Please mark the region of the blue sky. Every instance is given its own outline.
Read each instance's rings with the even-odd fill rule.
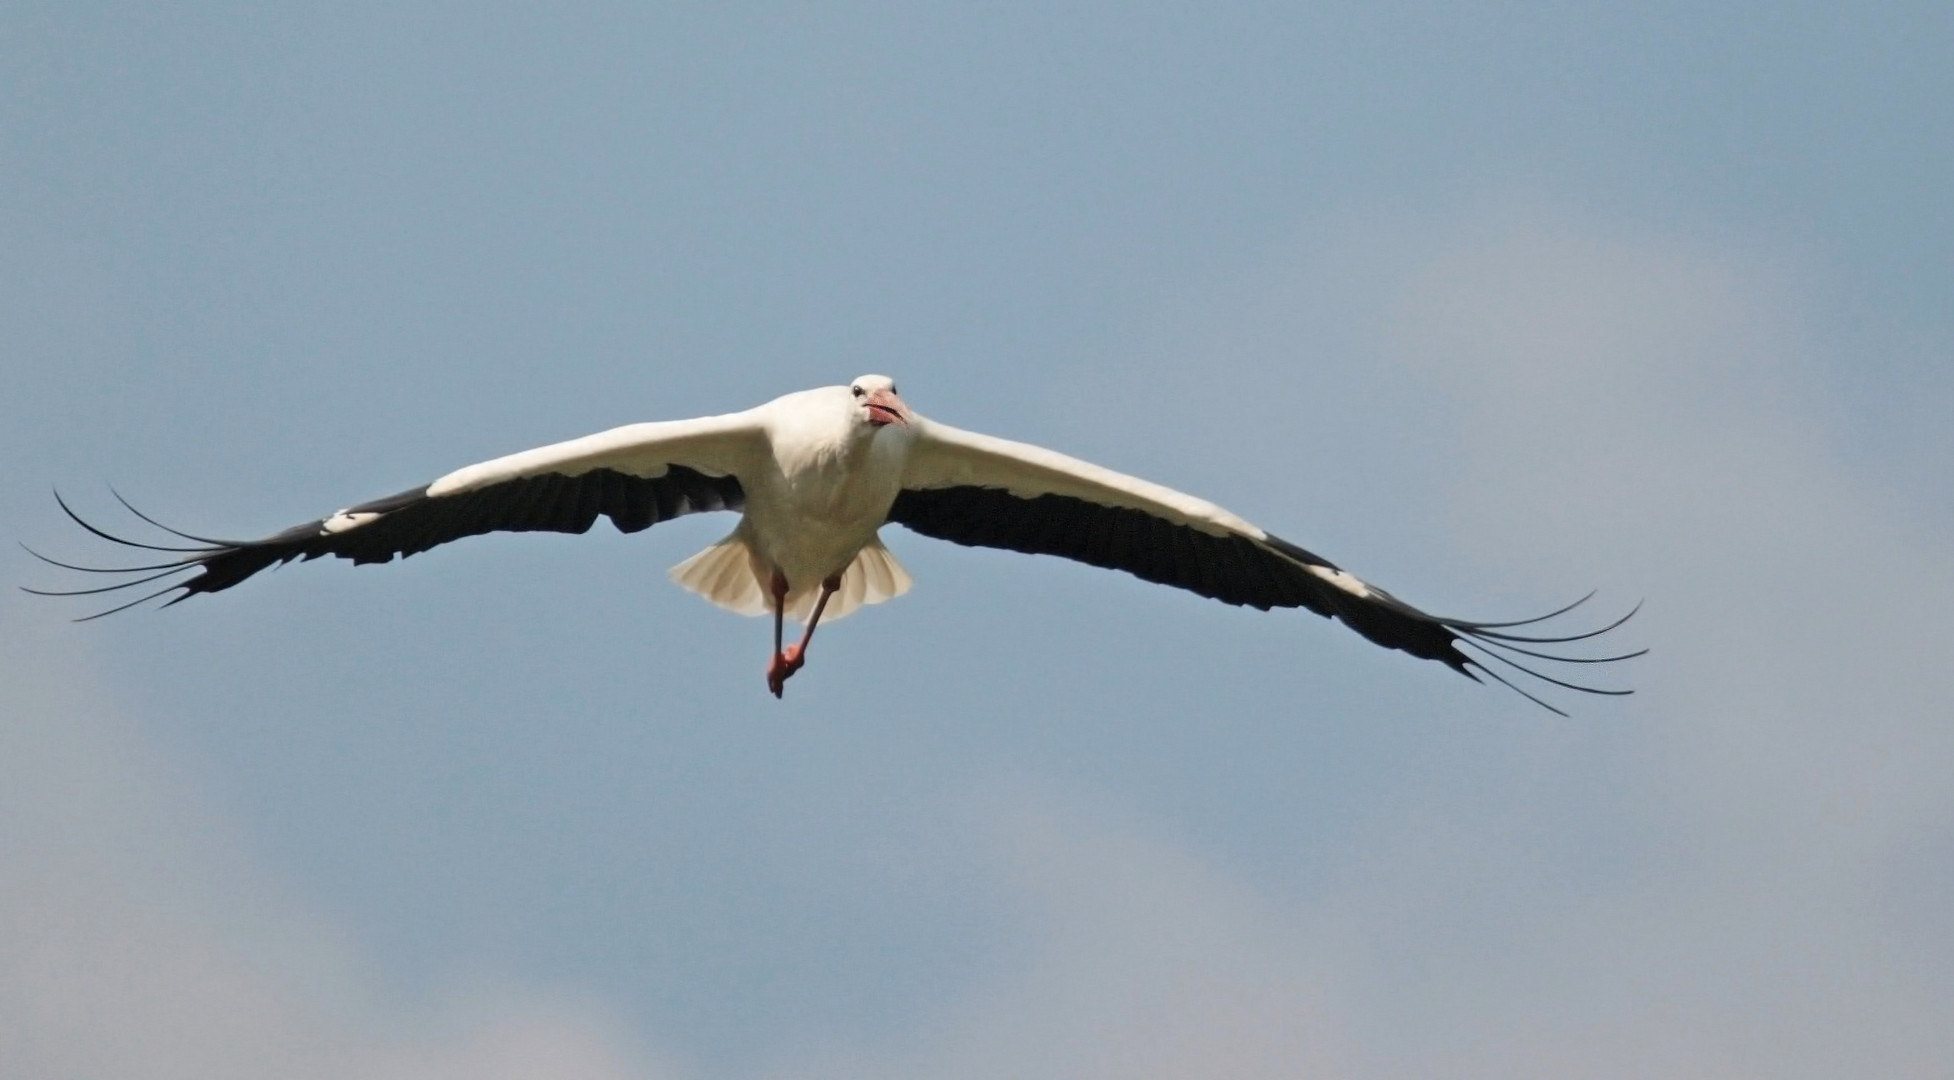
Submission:
[[[828,631],[783,703],[764,692],[765,626],[708,608],[663,576],[728,525],[694,518],[635,535],[487,537],[384,568],[307,564],[185,606],[73,626],[71,604],[0,596],[0,1056],[33,1076],[472,1077],[1939,1075],[1954,1056],[1954,733],[1954,436],[1951,14],[1940,4],[1861,11],[1740,4],[1236,7],[619,7],[75,5],[0,13],[0,523],[56,557],[98,554],[52,505],[50,483],[108,515],[107,484],[191,532],[259,535],[491,456],[621,423],[739,409],[787,391],[887,371],[927,416],[1053,447],[1203,495],[1432,609],[1484,618],[1530,614],[1598,586],[1609,611],[1648,599],[1629,636],[1656,651],[1624,674],[1642,693],[1557,718],[1302,614],[1241,612],[1087,568],[888,535],[917,589]],[[17,549],[0,554],[6,583],[58,584]]]

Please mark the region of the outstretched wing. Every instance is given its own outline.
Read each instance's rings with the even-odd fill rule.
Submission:
[[[1531,660],[1573,664],[1607,663],[1637,657],[1648,650],[1609,656],[1573,656],[1531,648],[1590,640],[1623,624],[1634,611],[1596,630],[1562,635],[1516,634],[1510,631],[1567,613],[1588,598],[1538,618],[1504,623],[1475,622],[1429,615],[1312,553],[1201,499],[1042,448],[949,427],[915,417],[915,443],[888,519],[928,536],[968,545],[1061,556],[1238,605],[1304,608],[1342,621],[1374,643],[1440,662],[1476,680],[1483,673],[1557,713],[1561,711],[1515,685],[1490,666],[1489,660],[1548,683],[1587,693],[1618,695],[1631,692],[1590,687],[1545,674]]]
[[[607,516],[620,531],[635,532],[663,520],[696,512],[742,508],[745,499],[738,475],[761,461],[766,452],[765,434],[751,412],[692,420],[632,425],[472,465],[418,488],[350,507],[257,541],[226,541],[191,535],[164,526],[124,503],[140,519],[196,546],[148,544],[116,536],[81,518],[62,500],[62,509],[88,532],[120,544],[179,556],[168,561],[139,567],[85,567],[37,556],[65,569],[121,575],[127,579],[95,589],[27,590],[45,595],[101,595],[168,579],[162,589],[86,618],[97,618],[180,589],[172,604],[193,595],[224,590],[273,565],[331,555],[362,563],[383,563],[469,536],[499,531],[586,532],[599,516]]]

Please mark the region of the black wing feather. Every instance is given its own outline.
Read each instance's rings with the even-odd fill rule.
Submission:
[[[1262,542],[1236,533],[1217,535],[1135,509],[1105,505],[1055,493],[1022,498],[998,487],[954,486],[903,490],[894,501],[887,519],[924,535],[961,544],[1064,557],[1233,604],[1261,608],[1300,607],[1343,622],[1374,643],[1438,662],[1472,678],[1476,670],[1512,686],[1486,663],[1487,658],[1558,686],[1598,695],[1628,693],[1579,685],[1521,666],[1497,651],[1503,648],[1545,661],[1583,664],[1610,663],[1642,655],[1647,649],[1619,656],[1577,657],[1516,649],[1507,642],[1552,643],[1580,641],[1617,628],[1628,615],[1598,630],[1552,638],[1519,637],[1493,628],[1531,624],[1570,612],[1587,598],[1545,616],[1506,623],[1479,623],[1430,615],[1367,583],[1368,594],[1361,597],[1323,579],[1311,570],[1338,571],[1336,564],[1272,535]],[[1559,714],[1560,710],[1522,690],[1521,694]]]
[[[166,548],[124,539],[85,521],[62,501],[63,510],[91,533],[125,546],[187,553],[174,563],[135,568],[87,568],[42,558],[66,569],[111,573],[164,569],[164,573],[100,589],[78,590],[53,595],[78,595],[136,586],[179,571],[195,573],[154,595],[183,590],[175,599],[227,589],[274,565],[331,556],[348,559],[356,564],[383,563],[462,538],[493,532],[545,531],[580,534],[589,530],[599,516],[608,517],[621,532],[637,532],[663,520],[696,512],[742,509],[744,492],[735,476],[711,476],[683,466],[670,466],[664,475],[647,479],[601,468],[574,476],[548,474],[515,479],[456,494],[429,496],[426,485],[349,508],[343,514],[372,514],[374,519],[334,532],[326,531],[327,517],[254,541],[206,541],[202,548]],[[178,537],[190,538],[131,508],[139,518]]]

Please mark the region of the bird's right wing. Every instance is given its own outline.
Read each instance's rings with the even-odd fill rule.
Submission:
[[[587,532],[598,516],[607,516],[620,531],[635,532],[667,519],[701,511],[742,509],[745,501],[739,475],[766,460],[767,436],[756,411],[751,411],[689,420],[631,425],[490,460],[454,471],[424,486],[353,506],[260,540],[226,541],[177,532],[128,507],[136,515],[196,547],[142,543],[115,536],[81,518],[62,501],[62,510],[91,533],[127,546],[177,554],[178,558],[142,567],[109,568],[85,567],[40,557],[66,569],[136,576],[101,588],[69,590],[27,590],[53,596],[107,593],[174,578],[160,590],[89,619],[181,589],[173,601],[230,587],[273,565],[334,555],[360,563],[384,563],[462,538],[497,531]]]
[[[1641,655],[1642,650],[1621,655],[1582,657],[1534,648],[1585,641],[1620,626],[1626,615],[1597,630],[1558,635],[1516,634],[1512,628],[1544,622],[1582,602],[1538,618],[1502,623],[1478,622],[1431,615],[1322,558],[1198,497],[1046,449],[914,418],[915,441],[888,519],[923,534],[961,544],[1064,557],[1237,605],[1304,608],[1339,620],[1379,645],[1440,662],[1472,678],[1476,669],[1554,711],[1561,711],[1510,682],[1491,665],[1500,664],[1569,690],[1612,695],[1628,692],[1586,686],[1547,674],[1534,661],[1579,664],[1608,663]]]

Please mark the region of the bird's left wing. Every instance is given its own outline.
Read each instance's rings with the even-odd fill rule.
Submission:
[[[173,578],[163,589],[88,618],[98,617],[180,589],[173,603],[196,594],[224,590],[273,565],[334,555],[360,564],[385,562],[462,538],[497,531],[586,532],[601,514],[623,532],[635,532],[667,519],[695,512],[743,508],[745,498],[738,476],[763,460],[768,448],[759,415],[752,411],[691,420],[635,424],[471,465],[415,489],[353,506],[260,540],[226,541],[177,532],[128,507],[136,516],[197,546],[149,544],[117,537],[81,518],[62,501],[62,510],[93,534],[128,546],[177,554],[177,558],[143,567],[109,568],[85,567],[43,558],[67,569],[140,576],[96,589],[28,590],[54,596],[107,593]]]
[[[1528,648],[1590,639],[1619,625],[1627,616],[1600,629],[1568,635],[1520,635],[1509,631],[1568,611],[1510,623],[1473,622],[1430,615],[1208,501],[1043,448],[971,432],[914,416],[914,442],[889,519],[928,536],[963,544],[1061,556],[1238,605],[1303,608],[1341,620],[1374,643],[1437,661],[1476,679],[1475,670],[1506,684],[1487,658],[1558,686],[1593,693],[1627,693],[1584,686],[1547,675],[1511,655],[1564,663],[1601,663],[1637,656],[1573,657]]]

